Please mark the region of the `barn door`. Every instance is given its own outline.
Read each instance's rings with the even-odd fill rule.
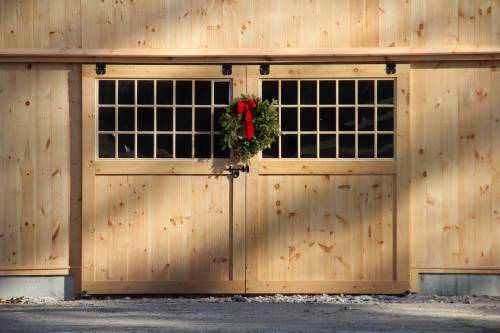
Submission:
[[[407,66],[398,65],[396,75],[387,75],[383,65],[364,65],[360,66],[332,65],[282,66],[272,65],[270,75],[260,76],[258,66],[248,66],[248,91],[265,99],[278,99],[282,135],[279,141],[252,161],[251,171],[247,178],[247,206],[246,245],[247,253],[246,290],[250,293],[397,293],[408,289],[408,172],[407,162],[408,134],[408,71]]]
[[[245,70],[244,66],[233,66],[231,75],[222,75],[220,66],[108,66],[104,75],[95,75],[95,66],[84,66],[83,81],[84,116],[83,127],[83,246],[82,289],[94,293],[244,293],[245,274],[244,213],[245,176],[233,179],[224,170],[229,162],[229,152],[220,150],[218,117],[234,96],[246,92]]]

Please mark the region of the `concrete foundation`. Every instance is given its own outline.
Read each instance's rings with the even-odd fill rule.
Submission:
[[[52,297],[58,300],[69,300],[74,298],[74,280],[72,276],[2,276],[0,279],[0,298],[7,299],[13,297],[19,297],[23,296],[31,298],[48,297]]]
[[[490,274],[436,274],[426,273],[424,274],[420,274],[420,292],[424,295],[446,295],[444,296],[454,295],[458,296],[465,295],[477,295],[500,296],[500,275]]]

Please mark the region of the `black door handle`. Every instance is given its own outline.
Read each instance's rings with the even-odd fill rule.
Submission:
[[[245,165],[241,165],[237,166],[230,165],[229,168],[224,169],[225,171],[229,171],[230,172],[233,179],[236,178],[240,175],[240,172],[243,172],[248,173],[249,171],[249,167],[246,163]]]

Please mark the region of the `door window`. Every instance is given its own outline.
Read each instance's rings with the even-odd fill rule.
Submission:
[[[269,101],[277,100],[282,136],[268,149],[263,151],[262,158],[337,159],[367,159],[394,158],[395,86],[393,79],[298,79],[292,80],[288,79],[278,80],[261,80],[262,98]]]
[[[161,79],[143,80],[124,79],[120,80],[105,79],[98,81],[98,115],[97,119],[98,139],[98,157],[104,159],[196,159],[229,158],[229,151],[220,149],[220,129],[218,118],[231,101],[231,80],[192,80],[188,79],[176,80]]]

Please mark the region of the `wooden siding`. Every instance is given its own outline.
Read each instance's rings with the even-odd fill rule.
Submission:
[[[96,214],[95,229],[88,230],[93,236],[96,251],[93,264],[94,281],[224,281],[234,279],[231,270],[233,266],[231,244],[231,180],[226,176],[187,176],[96,176]],[[243,268],[244,262],[236,263],[239,268],[239,273],[235,279],[244,280]]]
[[[254,233],[249,233],[249,241],[255,240],[248,247],[251,252],[246,255],[252,258],[252,281],[336,281],[393,281],[393,230],[395,185],[393,176],[342,176],[327,175],[309,176],[263,176],[259,183],[258,223],[250,224],[255,228]]]
[[[443,269],[450,271],[495,269],[500,270],[500,149],[497,143],[500,142],[500,75],[498,69],[499,63],[444,64],[430,63],[412,66],[411,89],[411,175],[413,264],[412,269],[421,271]]]
[[[454,1],[414,0],[272,0],[250,0],[234,1],[212,0],[151,0],[145,1],[79,0],[41,1],[1,0],[0,5],[0,47],[13,48],[83,48],[88,49],[111,48],[202,48],[206,49],[223,48],[266,48],[271,49],[310,48],[381,47],[463,45],[498,45],[500,41],[500,0],[475,1],[471,0]]]
[[[295,1],[291,0],[261,1],[116,1],[82,0],[43,1],[39,0],[0,0],[0,48],[108,49],[112,48],[155,49],[169,48],[219,50],[241,48],[278,50],[293,49],[372,47],[500,46],[500,0],[473,1],[394,0]],[[446,64],[431,63],[412,66],[410,97],[411,173],[412,189],[410,194],[412,271],[435,271],[500,272],[499,225],[500,179],[499,174],[499,130],[498,125],[500,98],[498,63],[467,62]],[[60,274],[67,271],[69,255],[72,268],[80,267],[81,183],[81,96],[81,75],[76,66],[55,65],[0,65],[0,148],[0,274]],[[50,217],[41,215],[43,205],[52,205]],[[37,227],[30,229],[23,224],[31,216]],[[53,137],[50,148],[44,148],[50,130]],[[52,239],[57,221],[61,223],[58,234]],[[22,174],[31,166],[35,174]],[[11,150],[16,159],[8,159]]]
[[[0,271],[35,271],[39,269],[69,269],[69,226],[70,204],[70,166],[68,81],[72,68],[68,66],[50,65],[0,65],[0,132],[2,136],[0,143]]]

